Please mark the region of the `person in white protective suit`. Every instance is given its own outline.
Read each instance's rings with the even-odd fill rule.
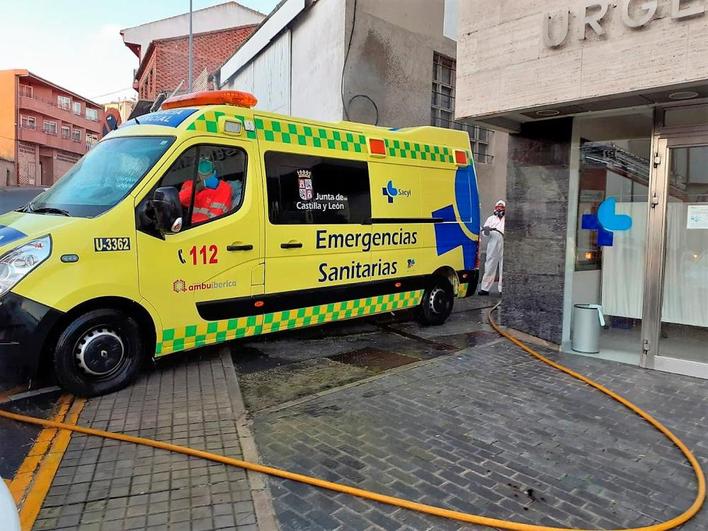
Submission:
[[[492,215],[486,220],[482,229],[483,234],[487,237],[487,248],[484,274],[478,294],[482,296],[488,296],[496,278],[498,268],[499,274],[498,289],[500,294],[502,290],[503,251],[504,243],[505,217],[505,209],[506,205],[503,200],[499,200],[496,204]]]

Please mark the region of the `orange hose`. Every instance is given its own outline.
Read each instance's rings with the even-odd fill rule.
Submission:
[[[569,528],[561,528],[536,525],[498,519],[455,511],[402,499],[279,469],[173,444],[133,436],[15,414],[0,410],[0,417],[27,423],[142,445],[204,459],[310,485],[317,487],[427,514],[468,523],[517,531],[574,531]],[[676,445],[692,466],[697,479],[698,491],[693,504],[682,514],[668,521],[644,527],[628,529],[624,531],[663,531],[671,529],[686,522],[700,510],[705,497],[705,478],[698,462],[689,449],[667,428],[637,406],[601,385],[543,356],[498,327],[490,315],[498,306],[489,311],[488,320],[496,331],[539,360],[576,378],[599,390],[622,404],[647,421]]]

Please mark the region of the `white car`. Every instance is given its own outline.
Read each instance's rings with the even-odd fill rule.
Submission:
[[[14,500],[4,480],[0,477],[0,529],[11,531],[20,531],[21,529],[18,515]]]

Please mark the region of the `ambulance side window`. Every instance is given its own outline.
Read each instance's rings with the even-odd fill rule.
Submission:
[[[175,187],[180,193],[183,209],[183,231],[191,227],[204,224],[237,211],[243,202],[245,184],[247,156],[245,150],[232,146],[201,145],[191,147],[184,151],[164,175],[157,187]],[[212,183],[222,187],[215,194],[215,199],[211,203],[199,200],[198,196],[206,188],[200,184],[199,174],[200,162],[203,170],[205,160],[216,180]],[[215,215],[206,205],[216,205],[220,206],[212,211],[216,212],[220,209],[226,213]],[[190,194],[185,192],[189,187],[193,188],[197,182],[197,191]],[[209,219],[196,214],[200,212],[208,212]],[[228,186],[224,187],[218,181],[222,181]],[[227,204],[222,204],[226,197]]]
[[[276,152],[265,153],[265,161],[270,223],[277,224],[361,224],[370,219],[371,213],[370,188],[368,170],[368,166],[365,162]]]

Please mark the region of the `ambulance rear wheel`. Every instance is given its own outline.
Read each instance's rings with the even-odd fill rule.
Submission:
[[[90,397],[114,392],[128,385],[139,374],[144,358],[144,347],[137,321],[121,311],[109,309],[92,310],[79,316],[69,323],[59,336],[53,358],[56,377],[61,387],[76,395]]]
[[[432,281],[429,287],[425,290],[421,304],[419,315],[419,320],[423,325],[430,326],[442,325],[447,319],[452,311],[454,300],[453,288],[447,280],[443,278],[439,278]]]

